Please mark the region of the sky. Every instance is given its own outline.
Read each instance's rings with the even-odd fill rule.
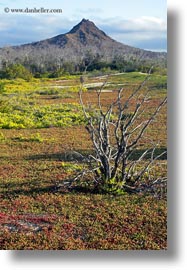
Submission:
[[[96,0],[92,1],[84,0],[16,0],[0,0],[0,47],[23,44],[41,40],[52,37],[56,35],[63,34],[67,32],[84,18],[92,21],[109,36],[118,41],[131,46],[154,51],[167,51],[167,0]],[[31,9],[38,9],[42,8],[47,9],[61,9],[63,13],[16,13],[11,11],[11,9],[21,9],[25,10],[26,8]]]

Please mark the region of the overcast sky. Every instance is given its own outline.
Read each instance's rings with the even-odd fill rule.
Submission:
[[[51,37],[68,32],[71,28],[82,20],[82,18],[88,19],[92,21],[107,34],[118,41],[128,45],[150,50],[165,51],[167,48],[167,0],[94,0],[90,1],[86,0],[23,0],[4,0],[0,0],[0,47],[10,45],[17,45],[36,41]],[[63,9],[62,13],[45,14],[43,13],[38,14],[20,13],[12,13],[10,9],[42,8],[49,9]],[[3,10],[6,8],[10,10],[7,13]]]

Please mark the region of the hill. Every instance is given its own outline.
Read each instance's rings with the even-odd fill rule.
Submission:
[[[126,61],[146,62],[159,64],[164,66],[166,62],[166,53],[148,51],[129,46],[116,41],[107,35],[102,31],[91,21],[84,19],[67,33],[63,34],[44,40],[27,44],[0,49],[0,53],[1,59],[8,62],[17,61],[21,61],[24,65],[31,64],[36,65],[34,66],[51,65],[60,66],[65,63],[71,63],[75,64],[84,63],[96,58],[101,61],[110,62],[116,58],[120,58]]]

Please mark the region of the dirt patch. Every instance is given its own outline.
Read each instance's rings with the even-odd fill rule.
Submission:
[[[3,213],[0,213],[0,230],[2,230],[12,232],[22,232],[31,233],[29,232],[36,233],[44,230],[47,231],[52,229],[52,224],[56,218],[57,217],[46,215],[38,215],[30,214],[20,215],[14,216]]]

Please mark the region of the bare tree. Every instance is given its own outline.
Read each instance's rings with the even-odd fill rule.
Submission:
[[[94,154],[89,156],[88,160],[88,168],[84,170],[72,180],[74,181],[86,175],[92,175],[95,187],[103,191],[108,192],[120,193],[126,190],[134,192],[140,190],[140,184],[145,176],[151,181],[149,188],[155,185],[167,181],[163,176],[163,178],[151,179],[150,169],[154,162],[160,158],[165,152],[157,155],[155,154],[157,146],[155,143],[149,148],[142,151],[138,158],[132,158],[134,153],[139,149],[140,143],[146,130],[166,103],[167,98],[164,99],[145,120],[145,111],[149,98],[148,94],[150,90],[142,91],[144,86],[150,75],[150,72],[143,82],[126,98],[124,95],[125,89],[123,88],[116,91],[116,98],[110,105],[104,106],[101,101],[102,91],[107,82],[107,78],[99,90],[96,91],[97,99],[97,103],[95,107],[86,106],[83,100],[83,85],[84,81],[81,77],[81,85],[79,95],[80,103],[87,123],[86,125],[86,129],[90,135],[93,144]]]

